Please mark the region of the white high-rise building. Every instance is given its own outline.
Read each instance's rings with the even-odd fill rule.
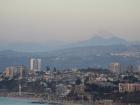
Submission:
[[[33,57],[30,61],[30,70],[33,71],[41,71],[41,59],[33,59]]]
[[[117,62],[113,62],[115,63],[111,63],[109,66],[109,70],[114,73],[120,73],[121,71],[121,64]]]

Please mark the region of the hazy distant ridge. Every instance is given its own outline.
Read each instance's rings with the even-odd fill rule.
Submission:
[[[140,44],[140,42],[139,41],[131,42],[127,41],[124,39],[116,37],[105,38],[98,36],[96,36],[87,40],[77,42],[73,43],[62,42],[58,41],[54,42],[38,43],[17,43],[5,44],[4,43],[0,45],[0,49],[1,51],[4,50],[12,50],[24,52],[42,52],[55,50],[67,48],[80,47],[95,46],[103,46],[118,45],[127,45],[136,44]]]

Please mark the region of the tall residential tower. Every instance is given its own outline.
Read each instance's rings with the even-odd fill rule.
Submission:
[[[35,59],[31,58],[30,63],[30,70],[33,71],[41,71],[41,59]]]

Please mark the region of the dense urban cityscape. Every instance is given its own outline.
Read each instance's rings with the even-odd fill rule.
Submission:
[[[0,0],[0,105],[140,105],[140,0]]]
[[[75,104],[94,105],[127,105],[130,103],[136,105],[140,104],[139,96],[140,98],[140,73],[138,70],[134,72],[133,67],[131,64],[126,67],[128,68],[122,68],[122,66],[119,62],[115,62],[111,63],[108,67],[108,69],[96,68],[79,69],[63,70],[58,70],[54,67],[52,70],[48,65],[46,68],[46,70],[42,70],[41,65],[42,62],[40,58],[31,58],[30,61],[30,68],[28,68],[23,65],[13,65],[11,66],[6,68],[0,75],[0,95],[2,96],[15,97],[24,97],[35,98],[39,99],[39,103],[51,102],[60,103],[66,105],[66,103],[71,105]]]

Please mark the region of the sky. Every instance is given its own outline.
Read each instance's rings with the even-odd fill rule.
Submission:
[[[97,35],[101,36],[106,37],[111,34],[131,41],[136,40],[140,40],[140,0],[0,0],[0,42],[37,42],[42,43],[40,42],[57,41],[65,41],[70,42],[84,40],[88,39]]]

